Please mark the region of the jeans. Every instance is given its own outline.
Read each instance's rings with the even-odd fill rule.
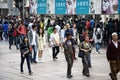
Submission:
[[[13,37],[11,35],[9,38],[9,46],[10,48],[13,43]]]
[[[36,45],[32,45],[32,49],[34,52],[32,59],[34,61],[36,61],[37,51],[37,46]]]
[[[52,48],[53,54],[53,59],[55,59],[59,52],[59,46],[56,46]]]
[[[98,52],[100,49],[100,43],[98,41],[96,44],[96,51]]]
[[[18,38],[17,37],[13,37],[13,39],[17,49],[18,49]]]
[[[0,32],[0,40],[3,40],[2,34],[4,33]]]
[[[4,36],[5,40],[8,40],[8,32],[6,31],[4,31]]]
[[[20,67],[22,73],[23,71],[23,65],[26,57],[26,60],[29,73],[31,72],[30,59],[29,53],[28,55],[24,55],[26,56],[24,57],[23,58],[21,54],[21,62]]]
[[[82,73],[86,75],[89,74],[89,63],[88,65],[89,59],[89,54],[85,54],[82,59],[83,66],[83,70]]]

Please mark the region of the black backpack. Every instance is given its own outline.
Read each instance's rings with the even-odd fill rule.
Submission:
[[[97,39],[101,39],[101,28],[99,32],[96,27],[95,32],[95,34],[97,38]]]

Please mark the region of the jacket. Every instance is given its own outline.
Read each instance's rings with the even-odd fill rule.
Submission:
[[[120,61],[120,42],[118,42],[118,48],[115,47],[112,41],[108,44],[108,45],[106,53],[107,58],[108,62],[110,60],[118,60],[119,59]]]
[[[31,29],[28,33],[28,39],[30,46],[33,40],[33,34]],[[37,32],[35,38],[36,44],[38,47],[38,37]]]

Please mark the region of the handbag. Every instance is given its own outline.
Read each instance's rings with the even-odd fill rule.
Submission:
[[[84,51],[79,50],[79,52],[78,57],[83,58],[84,54]]]
[[[22,51],[23,54],[28,54],[30,52],[29,48],[24,48]]]
[[[80,50],[79,49],[78,57],[83,58],[84,54],[85,54],[84,51]],[[82,42],[82,47],[83,49],[84,45]]]

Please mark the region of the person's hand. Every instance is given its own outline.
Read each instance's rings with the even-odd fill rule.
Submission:
[[[22,56],[23,57],[25,57],[24,53]]]
[[[32,52],[32,46],[30,46],[30,52]]]

